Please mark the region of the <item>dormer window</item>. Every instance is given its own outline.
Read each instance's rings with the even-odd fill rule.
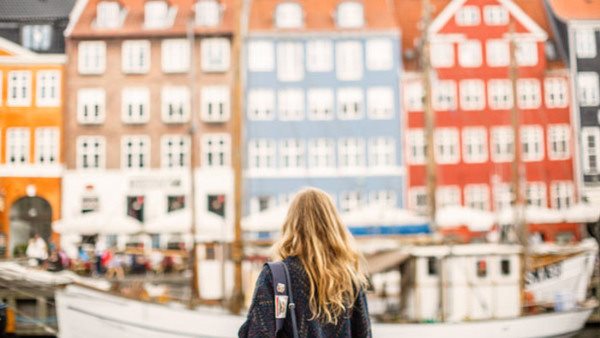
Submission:
[[[144,20],[144,26],[147,28],[164,28],[168,26],[169,20],[169,9],[168,4],[164,1],[148,1],[145,3]]]
[[[115,28],[119,28],[121,21],[121,14],[120,5],[115,1],[100,1],[97,6],[96,27],[99,28],[108,28],[106,29]]]
[[[362,3],[355,1],[345,1],[338,6],[336,18],[337,20],[337,26],[341,28],[361,28],[364,24],[364,9]]]
[[[302,27],[303,23],[303,17],[302,8],[300,4],[292,2],[287,2],[278,5],[276,9],[275,16],[275,24],[277,28],[298,28]]]
[[[220,24],[221,14],[221,8],[219,3],[215,0],[198,0],[195,6],[195,17],[196,25],[204,27],[215,27]]]

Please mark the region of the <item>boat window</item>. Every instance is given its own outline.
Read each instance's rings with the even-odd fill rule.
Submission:
[[[501,260],[501,272],[503,276],[505,276],[510,275],[510,271],[511,269],[510,264],[510,260],[506,258]]]
[[[429,257],[427,258],[428,274],[430,276],[434,276],[438,274],[438,268],[437,259],[434,257]]]
[[[477,277],[481,278],[485,278],[487,275],[487,264],[485,259],[478,259],[476,263]]]

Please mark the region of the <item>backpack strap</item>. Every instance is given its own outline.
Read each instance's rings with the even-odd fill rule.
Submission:
[[[273,288],[275,299],[274,303],[275,307],[275,314],[276,326],[275,337],[283,329],[288,306],[289,307],[292,320],[294,338],[298,338],[297,325],[295,311],[295,304],[293,300],[291,285],[291,279],[286,265],[281,261],[276,262],[268,262],[266,263],[270,268],[272,276]]]

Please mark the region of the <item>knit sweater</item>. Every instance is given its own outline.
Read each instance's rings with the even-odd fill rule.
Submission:
[[[289,257],[283,260],[289,271],[291,280],[293,296],[296,306],[297,326],[300,338],[329,338],[372,337],[371,328],[366,298],[364,293],[361,289],[352,308],[338,320],[337,324],[324,323],[316,319],[310,320],[312,316],[309,305],[310,286],[308,276],[298,257]],[[239,337],[259,338],[275,338],[275,316],[274,293],[272,283],[272,276],[269,266],[265,265],[257,280],[252,304],[249,310],[247,320],[239,330]],[[282,333],[278,337],[293,337],[291,318],[288,311]]]

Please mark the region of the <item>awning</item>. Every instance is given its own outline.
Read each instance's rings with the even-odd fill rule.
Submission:
[[[130,234],[142,231],[142,224],[136,219],[129,216],[124,216],[98,212],[89,212],[71,218],[67,218],[56,221],[52,224],[53,231],[62,234],[78,234],[82,235],[105,234]]]
[[[366,257],[367,263],[367,273],[371,275],[377,273],[383,272],[393,268],[397,267],[409,258],[411,256],[404,250],[396,250],[392,251],[389,251],[376,254]]]
[[[280,231],[287,214],[289,206],[287,205],[283,205],[281,206],[273,207],[257,213],[251,214],[242,220],[242,227],[244,231],[257,232],[264,232],[264,233]]]
[[[471,231],[480,232],[490,231],[495,222],[495,217],[491,212],[460,206],[447,206],[437,211],[436,216],[436,225],[442,228],[451,228],[463,226],[467,226]]]
[[[191,233],[191,222],[192,218],[190,209],[186,208],[166,213],[157,218],[152,219],[145,223],[143,228],[144,232],[161,234],[170,233]],[[216,214],[210,212],[197,215],[196,229],[197,234],[200,228],[217,228],[219,229],[224,226],[224,219]]]

